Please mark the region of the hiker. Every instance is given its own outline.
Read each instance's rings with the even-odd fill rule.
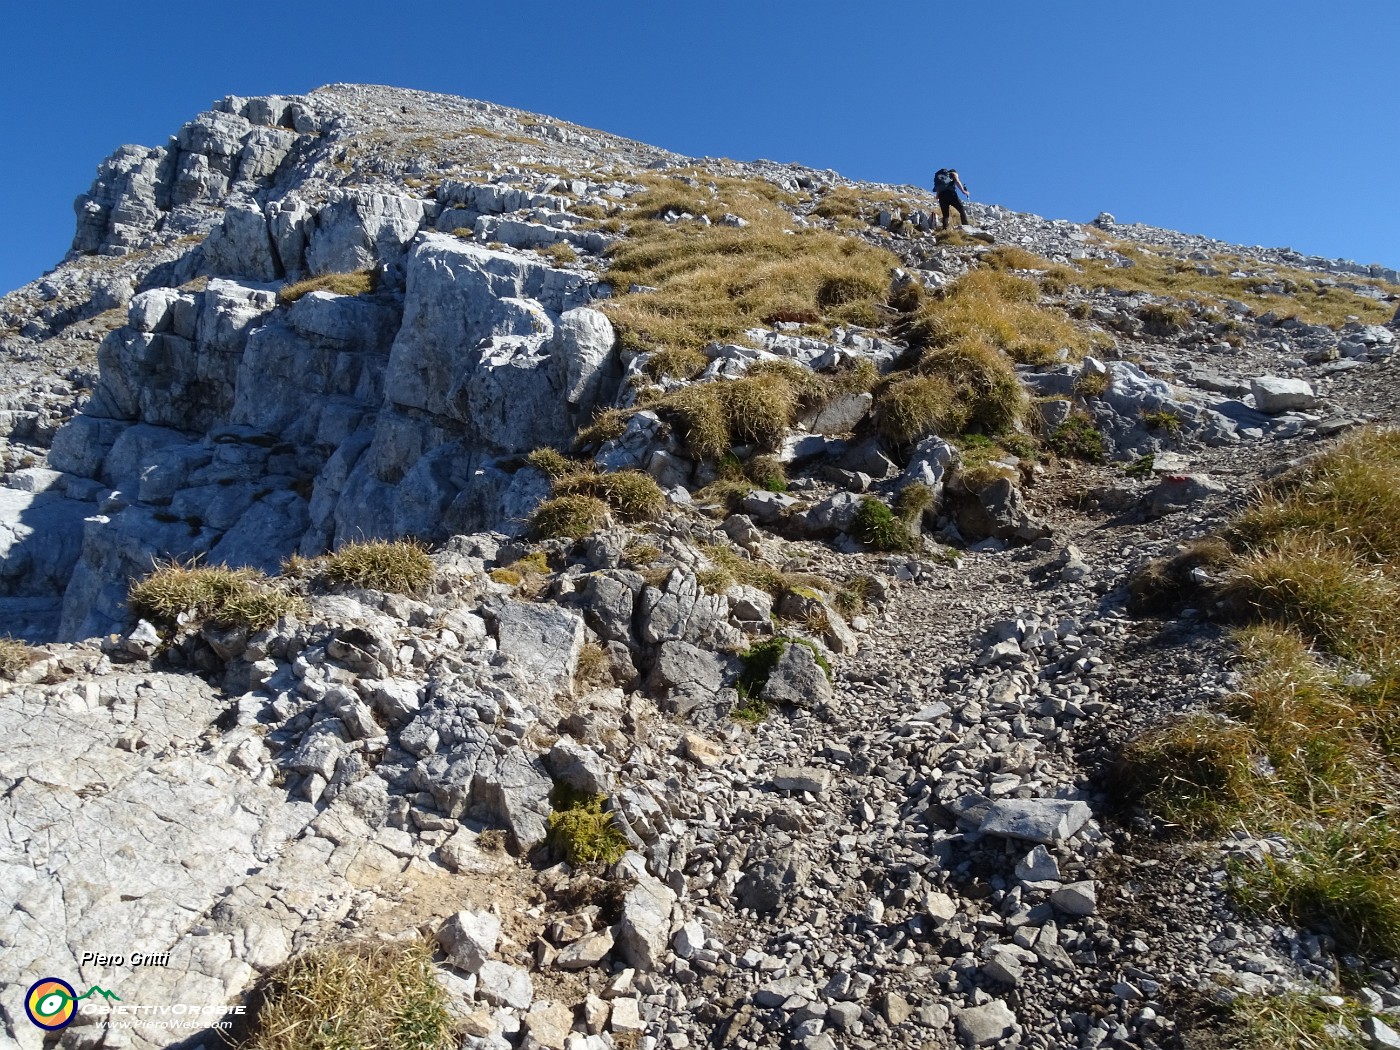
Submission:
[[[944,168],[935,173],[933,188],[942,214],[943,228],[947,229],[949,225],[950,210],[956,208],[960,216],[962,225],[968,224],[966,205],[958,196],[959,189],[965,197],[971,195],[960,179],[956,169]]]

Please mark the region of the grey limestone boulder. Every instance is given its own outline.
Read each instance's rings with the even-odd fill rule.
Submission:
[[[398,260],[419,230],[424,218],[423,202],[416,199],[364,190],[333,191],[331,201],[315,215],[305,251],[306,268],[312,273],[346,273]]]
[[[614,933],[618,949],[626,964],[644,972],[653,972],[662,968],[671,933],[671,910],[677,899],[674,892],[646,871],[639,855],[629,854],[622,862],[637,880],[624,898],[621,918]]]
[[[438,932],[437,939],[452,966],[469,974],[478,973],[495,951],[501,932],[501,924],[498,916],[488,911],[460,911],[449,918]]]
[[[1251,379],[1250,386],[1257,409],[1270,416],[1288,411],[1310,409],[1318,403],[1318,398],[1311,385],[1303,380],[1272,376],[1264,376]]]
[[[762,691],[761,698],[767,703],[808,708],[823,709],[833,701],[834,694],[830,681],[811,648],[800,643],[790,643],[785,648]]]
[[[207,273],[264,282],[278,279],[282,275],[267,222],[261,209],[251,202],[233,202],[225,210],[222,222],[211,232],[204,245],[203,264]]]
[[[956,1018],[956,1027],[965,1044],[973,1047],[986,1046],[1002,1046],[1021,1030],[1014,1014],[1003,1001],[998,999],[985,1004],[960,1011]]]
[[[495,611],[497,645],[501,652],[511,655],[538,683],[541,689],[550,695],[571,692],[573,677],[584,642],[584,623],[577,613],[554,605],[507,601]]]
[[[534,999],[533,983],[528,972],[521,968],[502,962],[492,960],[484,963],[477,972],[477,997],[491,1005],[508,1007],[518,1010],[527,1010]]]
[[[728,621],[728,604],[724,596],[706,593],[693,574],[678,569],[672,571],[661,587],[645,587],[637,603],[637,618],[638,632],[642,640],[652,645],[668,641],[685,641],[693,645],[717,648],[727,648],[738,644],[742,636]]]
[[[592,795],[612,793],[614,778],[613,772],[606,760],[597,751],[566,737],[561,739],[544,755],[544,764],[555,781],[579,792]]]

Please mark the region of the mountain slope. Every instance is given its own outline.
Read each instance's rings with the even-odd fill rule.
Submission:
[[[1149,617],[1135,599],[1148,560],[1225,531],[1269,475],[1364,424],[1395,425],[1397,273],[1116,223],[1052,221],[975,202],[972,227],[937,231],[932,194],[774,163],[692,159],[501,106],[390,88],[337,84],[298,98],[226,99],[159,148],[123,147],[80,200],[73,253],[52,273],[0,301],[11,425],[0,519],[10,631],[46,648],[17,651],[6,712],[5,814],[20,905],[3,927],[9,988],[52,974],[115,987],[125,1001],[235,1002],[292,956],[352,933],[433,935],[472,1046],[629,1044],[681,1046],[1180,1045],[1239,1034],[1264,995],[1358,1025],[1399,1001],[1389,964],[1328,913],[1244,914],[1225,861],[1267,870],[1294,833],[1245,814],[1220,848],[1182,843],[1167,812],[1136,807],[1115,774],[1124,746],[1167,718],[1214,709],[1245,689],[1222,581],[1251,550],[1223,554]],[[217,609],[171,561],[252,570],[207,577],[238,600]],[[118,1045],[119,1020],[92,1017],[63,1039]],[[82,956],[171,952],[162,971],[82,961]],[[8,1033],[37,1045],[40,1033],[6,1000]],[[175,1033],[136,1031],[134,1045],[173,1045]],[[1364,982],[1339,1008],[1315,996]],[[1283,767],[1252,766],[1261,792]],[[580,856],[628,851],[611,869]]]

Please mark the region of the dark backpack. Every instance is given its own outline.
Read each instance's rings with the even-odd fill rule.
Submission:
[[[941,194],[948,194],[955,193],[955,177],[953,169],[939,169],[935,174],[933,187],[935,192]]]

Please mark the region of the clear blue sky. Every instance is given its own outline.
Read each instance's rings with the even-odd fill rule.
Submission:
[[[121,5],[84,0],[56,0],[11,12],[0,75],[0,293],[19,286],[60,262],[73,234],[72,199],[88,187],[99,162],[121,143],[162,144],[185,122],[224,94],[301,93],[330,82],[384,83],[492,100],[642,140],[686,154],[796,161],[863,179],[927,185],[940,165],[957,165],[974,198],[1048,216],[1088,221],[1099,212],[1230,240],[1400,266],[1400,3],[1395,0],[1173,0],[1169,2],[996,0],[972,3],[725,0],[683,5],[655,1],[391,4],[361,0],[190,5],[157,0]]]

